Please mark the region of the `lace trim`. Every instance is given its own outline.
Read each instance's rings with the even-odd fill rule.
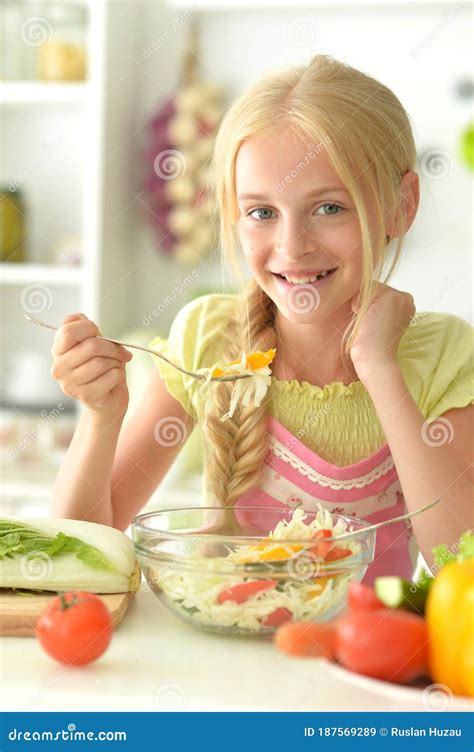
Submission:
[[[368,473],[349,480],[337,480],[319,473],[299,458],[274,437],[270,437],[270,443],[274,453],[278,458],[289,464],[295,469],[310,480],[317,483],[323,487],[328,487],[334,490],[349,490],[355,488],[362,488],[369,485],[390,471],[394,466],[394,462],[391,455],[378,466]]]

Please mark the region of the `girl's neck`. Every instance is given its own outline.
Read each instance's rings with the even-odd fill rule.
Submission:
[[[271,370],[276,379],[306,381],[320,388],[336,381],[348,384],[359,379],[349,357],[344,361],[341,352],[343,335],[353,313],[345,311],[330,320],[322,320],[310,325],[296,324],[287,319],[276,310],[277,353]]]

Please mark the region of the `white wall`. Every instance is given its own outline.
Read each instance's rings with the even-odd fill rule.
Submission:
[[[422,196],[419,214],[408,236],[405,256],[391,285],[413,292],[418,310],[450,311],[467,319],[471,319],[472,271],[472,178],[458,158],[458,144],[462,128],[468,124],[470,103],[455,96],[455,85],[461,78],[470,76],[470,18],[472,10],[467,3],[413,5],[388,3],[366,7],[313,5],[290,10],[250,9],[196,12],[191,15],[199,18],[202,39],[201,50],[202,74],[224,85],[230,99],[270,68],[308,61],[316,52],[328,53],[358,67],[390,86],[406,107],[413,124],[420,159],[429,149],[443,150],[448,167],[446,175],[438,179],[424,177],[420,168]],[[180,267],[154,249],[155,237],[140,217],[140,151],[146,143],[148,118],[166,94],[172,92],[179,82],[179,64],[185,41],[184,9],[151,1],[134,3],[136,17],[133,28],[133,48],[118,35],[115,43],[123,65],[110,67],[109,107],[115,97],[128,97],[130,104],[128,121],[121,124],[115,137],[123,140],[126,131],[127,145],[120,159],[126,159],[129,186],[117,186],[120,173],[110,172],[106,191],[121,192],[106,220],[114,221],[118,211],[124,211],[119,221],[127,230],[127,247],[117,251],[126,270],[126,279],[115,285],[111,300],[109,319],[119,305],[121,326],[139,327],[143,319],[193,267]],[[155,332],[165,333],[175,313],[200,287],[219,283],[220,273],[215,261],[209,260],[197,269],[197,278],[156,321]],[[149,56],[142,54],[154,44],[159,47]],[[158,43],[165,31],[169,38]]]

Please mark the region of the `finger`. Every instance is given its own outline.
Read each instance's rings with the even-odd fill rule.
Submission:
[[[91,359],[95,357],[114,358],[122,363],[127,362],[131,359],[132,354],[127,351],[123,347],[95,337],[91,337],[76,345],[65,353],[59,356],[58,371],[64,373],[72,370],[86,363]]]
[[[96,336],[99,332],[97,325],[92,321],[88,319],[81,319],[69,322],[60,327],[56,333],[52,349],[52,355],[60,355],[66,352],[86,338]]]
[[[82,386],[94,381],[105,373],[113,368],[123,368],[123,364],[122,361],[112,358],[95,357],[88,361],[84,364],[73,370],[70,377],[72,382],[77,386]]]
[[[112,368],[100,377],[84,387],[82,391],[82,399],[88,403],[96,406],[102,400],[103,400],[112,389],[125,381],[125,369],[121,368]]]
[[[87,319],[87,317],[82,313],[77,313],[73,314],[70,314],[66,315],[63,319],[63,325],[74,321],[83,320]]]

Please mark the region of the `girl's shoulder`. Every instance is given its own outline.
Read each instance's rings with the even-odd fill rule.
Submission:
[[[434,347],[438,353],[454,347],[467,347],[470,340],[472,344],[473,327],[465,320],[453,314],[438,312],[422,311],[415,314],[410,325],[404,333],[400,342],[400,346],[413,352],[428,345]]]
[[[416,313],[410,325],[405,331],[400,341],[397,358],[409,388],[426,417],[440,415],[448,409],[465,406],[473,402],[474,338],[474,328],[465,320],[453,314],[427,311]]]
[[[171,326],[170,335],[173,340],[181,342],[184,351],[192,363],[192,370],[210,365],[210,361],[219,360],[215,356],[219,354],[223,335],[227,321],[236,313],[239,298],[239,294],[223,293],[209,293],[197,297],[185,304],[177,314]]]
[[[228,312],[235,308],[240,296],[236,293],[208,293],[196,297],[184,305],[177,314],[177,318],[180,317],[189,325],[198,320],[202,322],[213,323],[217,323],[230,313]]]

